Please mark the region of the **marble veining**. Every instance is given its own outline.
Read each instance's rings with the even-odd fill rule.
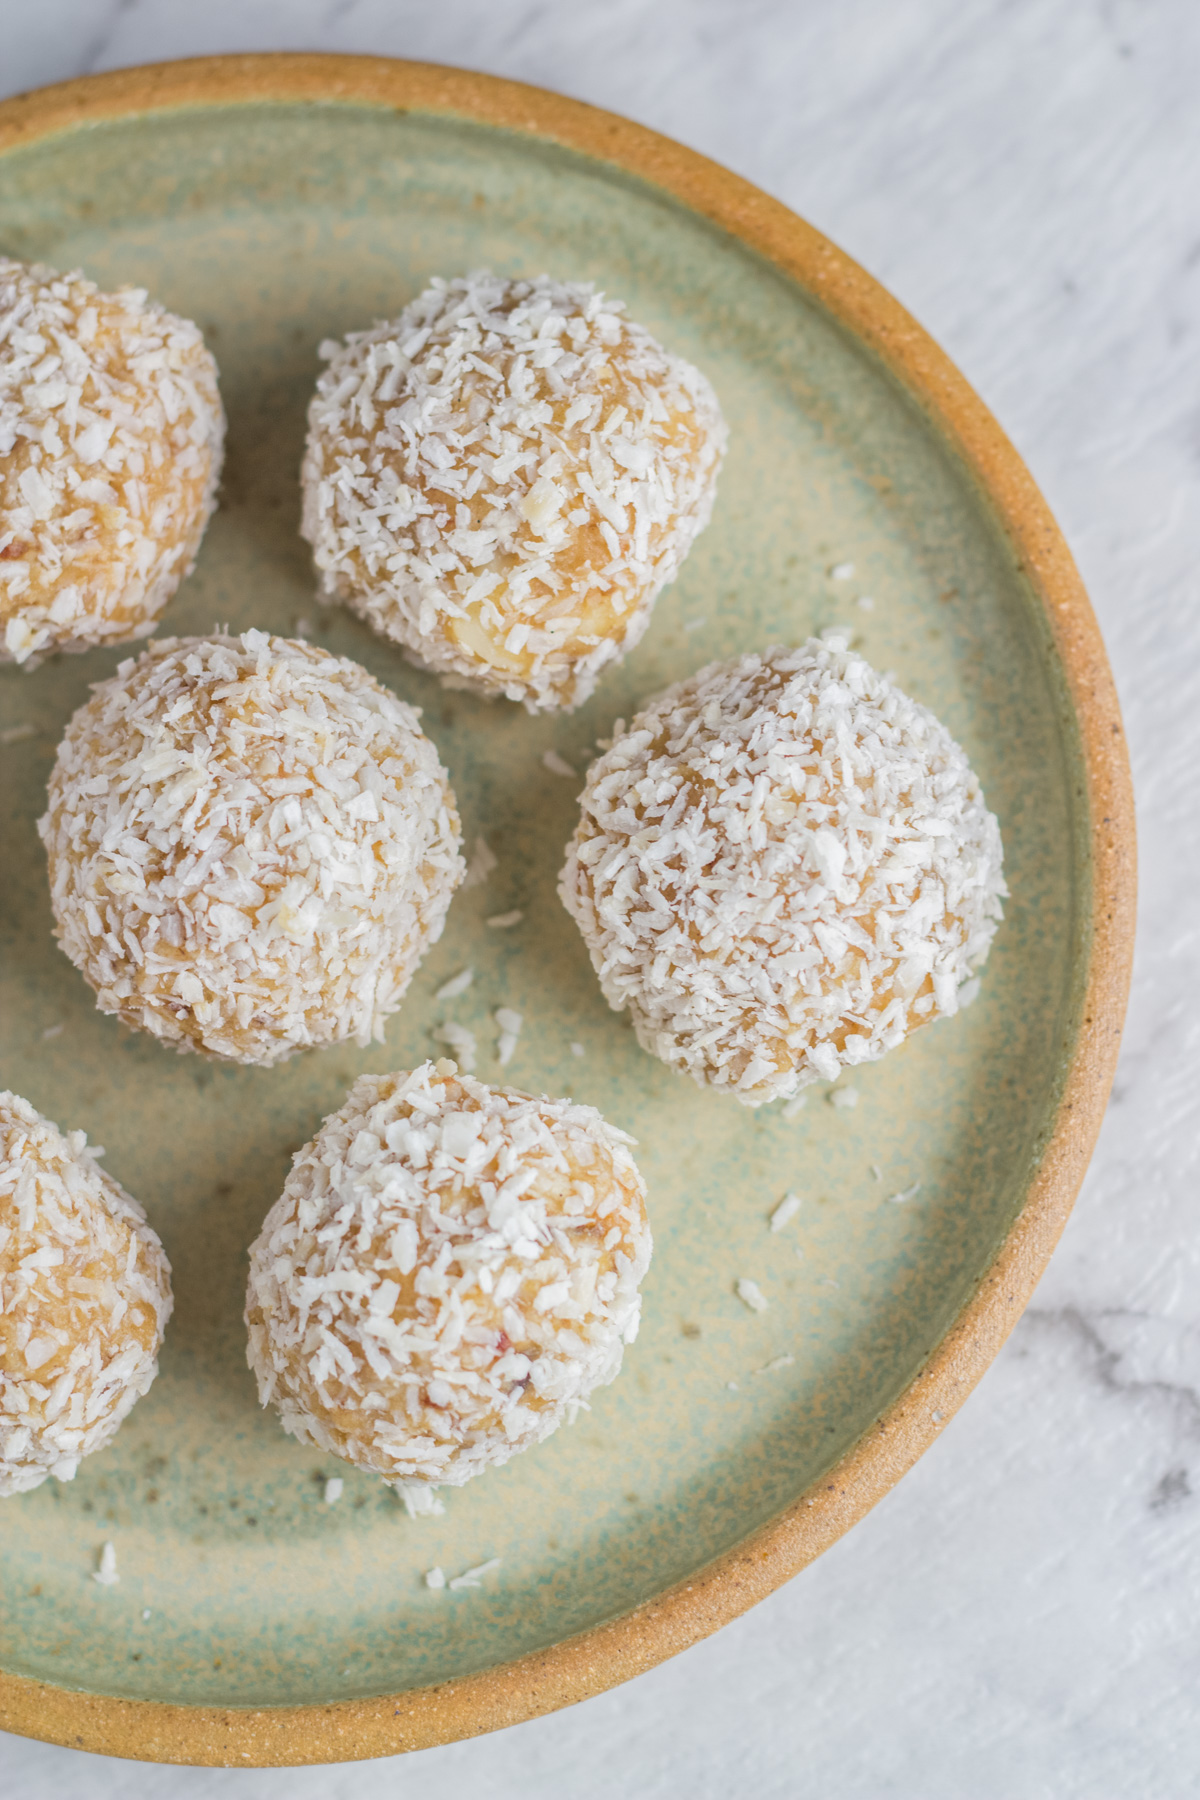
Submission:
[[[454,0],[435,10],[404,0],[213,0],[202,10],[163,0],[45,0],[6,10],[0,84],[9,92],[94,69],[216,50],[303,48],[377,52],[467,64],[558,88],[639,118],[734,166],[796,207],[878,274],[937,336],[994,408],[1040,480],[1079,559],[1110,647],[1133,752],[1141,821],[1142,917],[1135,991],[1116,1090],[1084,1195],[1034,1303],[978,1392],[911,1476],[810,1571],[715,1638],[634,1683],[567,1713],[399,1763],[281,1772],[174,1771],[170,1792],[365,1800],[386,1794],[594,1797],[615,1792],[647,1800],[830,1793],[842,1800],[1073,1800],[1181,1800],[1200,1784],[1200,1499],[1200,1169],[1200,934],[1194,898],[1200,863],[1194,799],[1200,767],[1200,453],[1195,374],[1200,275],[1199,11],[1186,0],[985,0],[966,10],[951,0],[849,0],[835,8],[721,0]],[[115,1800],[164,1792],[162,1772],[6,1738],[0,1760],[13,1793]]]

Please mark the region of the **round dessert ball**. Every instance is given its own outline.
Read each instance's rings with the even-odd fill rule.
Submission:
[[[445,772],[411,709],[358,666],[314,646],[250,630],[242,635],[162,640],[98,685],[68,725],[49,784],[49,809],[38,824],[47,852],[59,944],[96,991],[99,1008],[177,1048],[243,1063],[271,1065],[304,1048],[381,1038],[427,946],[439,937],[451,895],[463,873],[457,812]]]
[[[273,1403],[291,1435],[380,1475],[412,1503],[430,1486],[457,1485],[546,1437],[597,1387],[614,1379],[641,1315],[639,1286],[652,1254],[643,1183],[629,1150],[632,1141],[589,1107],[482,1084],[444,1060],[386,1076],[360,1076],[344,1104],[297,1155],[284,1189],[251,1250],[247,1301],[248,1355],[263,1404]]]
[[[341,597],[381,634],[405,646],[412,660],[486,694],[505,694],[533,711],[574,707],[591,693],[601,669],[637,644],[660,589],[672,579],[710,514],[727,433],[714,392],[700,371],[665,350],[614,301],[583,284],[506,280],[484,271],[450,281],[436,280],[395,320],[321,348],[331,357],[310,408],[302,527],[329,595]]]
[[[0,259],[0,660],[22,662],[41,651],[72,650],[145,637],[192,564],[214,502],[221,462],[225,421],[217,387],[217,369],[196,325],[167,312],[135,287],[106,294],[80,275]]]
[[[964,988],[984,961],[1001,915],[1002,853],[999,831],[964,753],[933,714],[877,673],[834,632],[794,649],[779,648],[708,667],[654,699],[589,770],[579,823],[560,880],[560,896],[579,926],[610,1006],[629,1010],[641,1046],[697,1079],[756,1107],[881,1056],[921,1024],[956,1011]]]
[[[82,1130],[64,1135],[25,1100],[6,1091],[0,1101],[0,1496],[29,1491],[52,1474],[62,1481],[74,1478],[80,1459],[108,1445],[136,1400],[147,1392],[157,1373],[157,1357],[172,1306],[169,1263],[141,1208],[95,1161],[104,1151],[89,1148]]]

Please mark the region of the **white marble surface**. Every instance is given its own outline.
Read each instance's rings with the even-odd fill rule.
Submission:
[[[564,90],[647,122],[730,164],[807,215],[881,277],[941,340],[996,412],[1039,477],[1080,561],[1108,640],[1132,740],[1141,816],[1142,924],[1134,998],[1114,1101],[1079,1207],[1032,1307],[983,1385],[937,1446],[876,1512],[809,1571],[723,1633],[631,1685],[547,1720],[397,1761],[282,1772],[163,1771],[0,1738],[0,1791],[30,1800],[237,1795],[239,1800],[515,1799],[786,1800],[809,1794],[840,1800],[1181,1800],[1200,1791],[1200,1066],[1197,782],[1200,778],[1200,6],[1190,0],[456,0],[38,0],[0,0],[0,90],[13,91],[95,69],[192,53],[281,47],[368,51],[463,63]]]

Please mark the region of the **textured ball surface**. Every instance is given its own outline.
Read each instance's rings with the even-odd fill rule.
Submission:
[[[562,900],[579,925],[609,1004],[630,1012],[641,1045],[668,1063],[754,1107],[883,1055],[917,1026],[958,1009],[962,990],[987,957],[1005,894],[999,829],[962,750],[928,709],[909,699],[832,633],[794,649],[778,648],[707,668],[656,698],[592,766],[559,886]]]
[[[73,650],[145,637],[190,567],[211,513],[221,465],[225,425],[214,362],[196,325],[167,312],[138,288],[103,294],[90,280],[0,258],[0,660],[26,661],[40,651]]]
[[[445,773],[414,712],[357,666],[313,646],[252,631],[240,636],[163,640],[99,685],[68,725],[49,784],[49,809],[39,824],[48,857],[53,906],[60,945],[96,991],[99,1007],[173,1046],[243,1063],[271,1064],[307,1047],[381,1038],[427,946],[439,937],[451,895],[462,874],[457,813]]]
[[[0,1100],[0,1496],[29,1491],[47,1478],[72,1479],[82,1458],[108,1445],[136,1400],[148,1390],[157,1373],[157,1357],[172,1308],[169,1264],[140,1207],[101,1169],[80,1130],[66,1136],[19,1097],[6,1091]]]
[[[549,1435],[594,1388],[613,1379],[640,1320],[639,1286],[652,1253],[642,1183],[625,1136],[589,1107],[486,1086],[443,1062],[385,1076],[363,1076],[296,1159],[285,1188],[252,1248],[247,1303],[250,1360],[263,1404],[274,1403],[288,1432],[409,1490],[464,1481]]]
[[[302,523],[328,594],[342,597],[380,633],[406,646],[416,661],[486,693],[503,693],[535,710],[575,706],[591,693],[601,669],[637,643],[658,593],[674,576],[711,511],[727,431],[707,379],[626,317],[623,305],[585,287],[540,279],[515,283],[481,272],[430,286],[395,320],[336,344],[310,409]]]

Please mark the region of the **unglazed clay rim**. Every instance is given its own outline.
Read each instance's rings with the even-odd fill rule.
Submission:
[[[450,116],[556,143],[623,170],[666,192],[780,268],[872,351],[921,406],[982,489],[1049,624],[1079,734],[1085,776],[1092,884],[1090,956],[1077,1031],[1053,1128],[1030,1173],[1026,1202],[971,1298],[912,1383],[847,1454],[777,1518],[699,1572],[628,1614],[534,1654],[438,1685],[365,1700],[263,1709],[187,1706],[72,1691],[0,1672],[0,1727],[25,1735],[115,1756],[215,1766],[279,1766],[383,1756],[498,1729],[592,1696],[651,1667],[716,1630],[803,1568],[869,1510],[915,1462],[990,1365],[1033,1292],[1066,1221],[1093,1149],[1112,1081],[1129,985],[1134,933],[1135,829],[1130,772],[1117,699],[1099,630],[1071,556],[1033,480],[995,421],[950,361],[895,300],[847,256],[781,204],[704,157],[630,121],[546,91],[472,72],[379,58],[311,54],[265,54],[185,60],[91,76],[0,103],[0,153],[94,122],[174,109],[310,101]]]

